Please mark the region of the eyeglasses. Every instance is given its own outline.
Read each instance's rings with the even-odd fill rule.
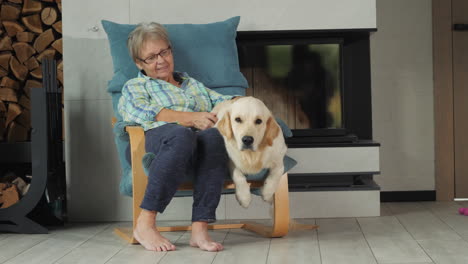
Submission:
[[[157,54],[153,54],[147,58],[146,59],[142,59],[138,58],[138,59],[146,64],[151,64],[157,61],[159,55],[160,56],[163,58],[165,58],[172,54],[171,50],[171,46],[170,46],[167,48],[162,50],[158,53]]]

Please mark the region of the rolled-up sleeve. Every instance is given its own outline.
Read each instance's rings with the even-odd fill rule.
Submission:
[[[145,88],[145,79],[141,78],[137,78],[129,81],[125,84],[122,90],[122,97],[119,103],[119,111],[125,122],[126,121],[135,122],[140,124],[144,124],[148,122],[152,122],[156,121],[156,117],[159,112],[164,108],[151,100],[150,101],[150,97]]]

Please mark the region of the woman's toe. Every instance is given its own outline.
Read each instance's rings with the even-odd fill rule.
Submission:
[[[224,249],[223,245],[219,243],[217,243],[218,252],[219,251],[220,251]]]

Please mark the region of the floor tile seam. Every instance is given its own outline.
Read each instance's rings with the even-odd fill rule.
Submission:
[[[321,264],[323,263],[321,248],[320,242],[318,229],[321,227],[319,227],[314,230],[316,233],[316,237],[318,246],[320,261]],[[317,225],[317,220],[315,217],[314,221],[314,225]]]
[[[45,243],[50,239],[52,239],[60,235],[60,233],[56,233],[45,239],[38,242],[38,243],[31,247],[23,251],[3,262],[4,263],[6,263],[13,259],[18,257],[22,255],[43,243]],[[71,248],[70,251],[65,253],[66,254],[60,257],[52,263],[55,263],[68,254],[73,250],[79,246],[92,238],[103,231],[107,229],[110,225],[111,224],[106,224],[100,231],[91,236],[82,243],[81,243],[77,246]]]
[[[360,224],[358,220],[355,218],[356,223],[358,226],[364,239],[365,240],[368,247],[373,257],[374,257],[375,263],[378,263],[377,257],[375,255],[374,251],[373,251],[371,246],[370,246],[369,242],[366,237],[365,233],[364,233]]]
[[[71,253],[71,252],[80,247],[84,244],[89,241],[93,238],[105,231],[112,226],[110,225],[112,224],[107,224],[103,229],[96,233],[92,236],[91,236],[87,239],[81,243],[72,248],[62,256],[58,259],[51,263],[54,264],[58,262],[65,257]]]
[[[185,232],[182,232],[178,238],[174,241],[174,243],[178,242],[188,231],[183,231]],[[162,260],[168,255],[168,251],[166,251],[162,257],[158,260],[157,264],[161,263]]]
[[[17,253],[17,254],[7,259],[2,262],[0,262],[1,263],[6,263],[11,260],[19,256],[25,252],[28,251],[39,244],[43,243],[45,241],[49,240],[51,237],[47,238],[43,238],[45,239],[39,241],[34,245],[33,246],[22,251]]]
[[[428,208],[427,209],[429,212],[430,213],[438,219],[447,226],[456,234],[457,234],[459,238],[463,240],[462,236],[454,229],[453,228],[453,227],[446,222],[440,217],[431,210],[433,209]],[[422,204],[421,206],[423,206]]]
[[[268,264],[268,262],[270,251],[272,239],[271,237],[269,240],[269,243],[266,257],[265,264]]]
[[[228,229],[228,233],[227,231],[222,241],[223,247],[224,245],[224,243],[228,235],[231,231],[233,229]],[[211,264],[213,264],[216,258],[217,257],[218,257],[219,252],[216,252],[216,253],[211,262]]]
[[[431,256],[420,243],[416,240],[414,236],[401,221],[397,215],[395,217],[400,224],[413,239],[423,251],[431,260],[434,263],[436,263],[432,257]]]

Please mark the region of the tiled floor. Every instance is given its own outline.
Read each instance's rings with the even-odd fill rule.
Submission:
[[[468,216],[458,215],[458,207],[468,207],[468,203],[460,202],[421,202],[419,203],[382,203],[380,217],[320,219],[298,219],[299,222],[320,224],[319,230],[290,232],[285,238],[267,239],[243,230],[233,230],[215,231],[211,233],[214,239],[223,243],[225,247],[225,251],[214,253],[201,251],[188,245],[190,234],[186,232],[177,232],[165,233],[165,236],[176,244],[177,250],[173,252],[148,252],[138,245],[128,245],[113,233],[114,226],[129,225],[127,223],[68,224],[66,228],[54,230],[48,235],[28,235],[0,233],[0,263],[113,263],[243,263],[311,263],[335,264],[393,263],[468,263]]]

